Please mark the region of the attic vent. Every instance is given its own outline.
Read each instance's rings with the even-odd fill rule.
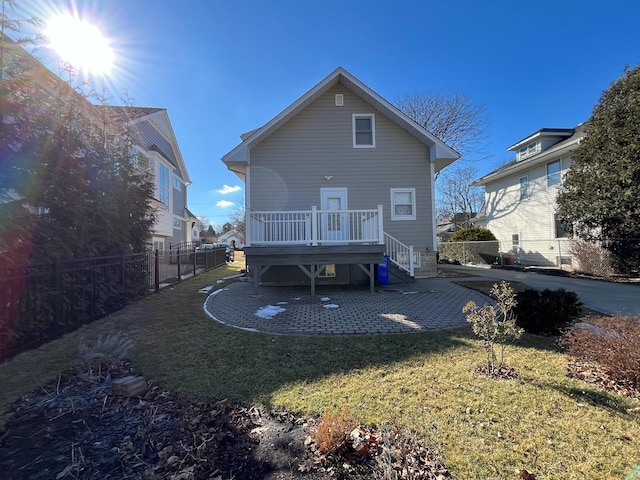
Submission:
[[[342,94],[335,94],[335,105],[338,106],[344,106],[344,95]]]

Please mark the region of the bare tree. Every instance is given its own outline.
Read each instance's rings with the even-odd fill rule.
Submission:
[[[440,200],[438,210],[438,215],[443,216],[449,214],[452,222],[459,228],[467,228],[471,226],[471,219],[484,207],[484,195],[483,188],[470,186],[474,179],[478,177],[475,167],[460,165],[453,167],[442,174],[438,187],[438,192],[440,195]]]
[[[237,234],[244,242],[245,238],[246,231],[245,224],[245,215],[244,198],[242,197],[235,204],[235,208],[231,215],[230,221]]]
[[[464,160],[479,160],[483,154],[484,142],[488,135],[488,125],[485,105],[473,102],[466,94],[438,92],[416,92],[404,94],[396,100],[396,106],[403,112],[439,139],[459,152]]]

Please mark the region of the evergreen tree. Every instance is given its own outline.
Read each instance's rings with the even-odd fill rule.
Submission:
[[[97,107],[81,94],[48,70],[8,37],[2,37],[3,65],[0,86],[0,252],[13,262],[49,261],[53,258],[100,256],[143,250],[154,222],[150,200],[153,194],[153,186],[145,169],[138,165],[131,153],[135,140],[122,120],[107,117],[109,110]]]
[[[615,259],[615,266],[622,272],[637,270],[640,263],[640,67],[626,69],[623,76],[611,84],[601,97],[585,127],[585,137],[572,155],[573,163],[565,178],[563,188],[558,197],[558,214],[565,223],[573,227],[575,235],[586,240],[602,240],[604,247],[610,250]]]

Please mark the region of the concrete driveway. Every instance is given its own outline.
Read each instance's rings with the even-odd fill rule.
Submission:
[[[454,271],[472,277],[492,278],[497,280],[514,281],[520,282],[540,290],[547,289],[555,290],[561,288],[575,292],[585,307],[605,314],[636,315],[640,316],[640,282],[634,283],[618,283],[580,278],[557,276],[525,271],[493,269],[452,265],[438,265],[439,270],[448,271]]]

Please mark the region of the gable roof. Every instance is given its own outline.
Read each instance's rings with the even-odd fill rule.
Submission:
[[[460,154],[440,140],[381,96],[375,92],[343,68],[339,67],[263,126],[259,128],[241,135],[242,142],[221,158],[230,170],[238,174],[244,173],[244,169],[249,160],[249,152],[252,147],[256,146],[292,118],[338,83],[344,86],[391,120],[421,142],[429,147],[435,146],[435,158],[431,158],[435,165],[437,172],[459,158]]]
[[[547,162],[555,157],[561,156],[576,148],[584,136],[584,124],[581,123],[573,129],[562,129],[564,133],[571,132],[569,137],[534,155],[522,160],[513,160],[505,164],[471,183],[472,186],[484,186],[490,183],[531,168]],[[545,129],[539,131],[514,145],[519,145]],[[555,132],[561,129],[553,129]],[[508,150],[514,150],[513,146]]]
[[[100,106],[112,116],[138,129],[139,139],[145,145],[139,145],[148,150],[153,150],[158,152],[174,166],[180,173],[182,178],[187,184],[191,183],[188,172],[180,151],[166,108],[125,106]]]

